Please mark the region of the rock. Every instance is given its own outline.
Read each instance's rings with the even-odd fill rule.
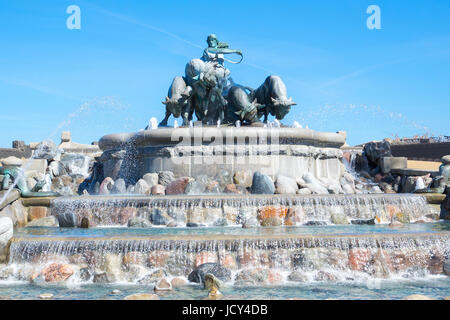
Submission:
[[[54,296],[53,294],[49,293],[44,293],[40,295],[39,294],[39,298],[42,300],[49,300],[53,298]]]
[[[344,193],[340,185],[336,184],[329,184],[327,187],[327,192],[328,190],[329,194],[340,194]]]
[[[137,293],[125,297],[124,300],[159,300],[159,296],[155,294],[143,293]]]
[[[111,291],[112,296],[113,295],[117,295],[122,293],[122,291],[117,289],[115,289]]]
[[[168,184],[174,180],[175,180],[174,174],[170,171],[162,171],[158,173],[158,184],[162,185],[166,187]]]
[[[88,218],[86,217],[84,217],[81,219],[80,228],[87,229],[90,227],[90,223]]]
[[[154,289],[156,291],[170,291],[172,290],[172,286],[170,282],[164,278],[160,280],[159,280],[155,286]]]
[[[66,153],[61,156],[61,162],[64,166],[67,171],[69,175],[80,175],[86,178],[89,174],[89,169],[91,165],[92,159],[91,157],[82,154],[72,153]]]
[[[373,186],[370,190],[369,189],[370,193],[382,194],[383,192],[378,186]]]
[[[31,221],[38,219],[44,218],[46,217],[48,212],[48,208],[46,207],[41,207],[36,206],[32,207],[29,207],[28,210],[28,220]]]
[[[156,283],[160,280],[167,276],[167,273],[163,270],[165,269],[158,269],[143,277],[143,278],[138,281],[139,284],[152,284]]]
[[[42,274],[46,282],[58,282],[67,280],[68,278],[74,274],[74,271],[71,266],[67,264],[63,264],[53,263],[42,270]]]
[[[227,268],[217,263],[207,263],[200,265],[196,268],[189,274],[188,279],[190,282],[201,283],[205,283],[205,275],[209,273],[213,275],[220,280],[224,282],[231,280],[231,271]]]
[[[272,180],[268,176],[264,175],[259,172],[255,172],[253,176],[251,191],[252,194],[274,194],[275,190],[275,186]]]
[[[36,149],[33,154],[33,158],[37,159],[41,159],[52,160],[57,159],[59,155],[61,152],[53,141],[49,140],[44,140],[36,146]]]
[[[11,166],[18,167],[22,166],[23,162],[22,160],[16,157],[12,156],[8,157],[3,159],[1,159],[1,162],[2,166]]]
[[[314,278],[315,281],[324,281],[333,282],[337,280],[337,277],[330,273],[325,271],[318,271]]]
[[[221,193],[220,189],[220,185],[218,181],[213,180],[209,180],[205,185],[205,192],[207,193],[211,193],[216,194]]]
[[[288,275],[288,279],[289,281],[298,282],[308,282],[308,278],[304,273],[297,270],[295,271],[294,271]]]
[[[349,224],[349,221],[347,215],[343,212],[338,212],[336,211],[331,213],[331,221],[333,224],[340,225]]]
[[[93,281],[95,283],[108,283],[109,281],[106,272],[99,272],[94,274]]]
[[[307,172],[302,177],[306,184],[306,187],[311,190],[313,194],[329,194],[327,189],[322,185],[320,183],[311,173]]]
[[[11,218],[7,217],[0,217],[0,263],[6,262],[7,254],[7,250],[8,244],[11,239],[13,236],[13,222]]]
[[[252,181],[253,177],[251,171],[249,170],[242,170],[244,171],[239,171],[235,172],[234,177],[233,175],[233,180],[236,185],[245,188],[250,188],[252,185]]]
[[[187,285],[187,281],[181,278],[174,278],[171,280],[171,284],[173,288],[180,287]]]
[[[63,211],[65,212],[60,212],[58,215],[58,219],[59,227],[64,228],[72,228],[77,227],[78,223],[78,219],[76,214],[74,212],[70,211]]]
[[[306,188],[300,188],[302,189],[298,189],[296,193],[299,195],[311,195],[312,193],[310,189]]]
[[[50,171],[54,178],[55,177],[59,177],[68,174],[63,164],[59,161],[52,161],[49,165],[49,167]]]
[[[450,165],[450,155],[446,155],[442,157],[441,160],[444,165]]]
[[[239,190],[235,184],[230,184],[226,186],[224,192],[226,193],[237,194],[241,194],[242,192],[243,191]]]
[[[90,280],[92,276],[92,274],[89,268],[87,267],[83,268],[82,267],[79,271],[79,276],[82,281],[86,282]]]
[[[150,221],[144,218],[138,217],[134,217],[128,220],[128,227],[133,228],[148,228],[152,227],[152,225]]]
[[[169,195],[184,194],[185,190],[187,186],[190,181],[190,178],[188,177],[184,177],[171,181],[166,187],[166,194]]]
[[[351,224],[356,225],[374,225],[375,223],[375,218],[371,219],[357,219],[351,220]]]
[[[26,225],[26,227],[58,227],[58,222],[54,216],[50,216],[39,219],[37,219],[33,220]]]
[[[275,183],[276,188],[275,193],[280,194],[296,194],[298,187],[296,180],[293,179],[282,175],[278,175],[276,180]]]
[[[145,180],[141,179],[136,183],[134,193],[140,195],[146,195],[150,194],[150,189]]]
[[[341,185],[343,190],[344,194],[354,194],[355,192],[354,188],[349,184],[343,184],[345,185]]]
[[[112,194],[125,194],[127,193],[127,189],[125,180],[121,178],[115,181],[111,191]]]
[[[112,189],[113,189],[114,184],[114,180],[112,178],[108,177],[106,177],[102,182],[100,185],[98,194],[99,193],[101,195],[106,195],[110,194]]]
[[[154,195],[165,195],[165,187],[162,185],[159,184],[152,186],[151,190],[151,194]]]
[[[167,217],[166,217],[160,209],[156,208],[152,210],[150,217],[151,222],[155,225],[167,225],[168,221]]]
[[[430,298],[430,297],[418,294],[414,294],[409,296],[408,296],[403,299],[404,300],[434,300],[436,299]]]
[[[126,194],[134,194],[135,190],[135,186],[134,185],[130,185],[127,187]]]
[[[306,226],[323,226],[329,224],[325,221],[311,220],[312,221],[307,221],[307,222],[303,224]]]
[[[196,195],[204,193],[206,188],[204,183],[200,181],[196,180],[188,183],[187,187],[186,185],[185,193],[191,195]]]
[[[146,181],[147,185],[151,188],[156,185],[158,184],[159,178],[158,174],[156,173],[147,173],[141,178]]]
[[[448,258],[444,261],[443,266],[443,273],[447,275],[448,276],[450,276],[450,259]]]
[[[242,285],[259,285],[269,283],[278,283],[282,281],[282,275],[273,270],[262,268],[255,268],[251,269],[245,269],[236,274],[235,283]]]

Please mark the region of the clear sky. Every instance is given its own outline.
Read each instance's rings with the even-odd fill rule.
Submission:
[[[387,137],[423,135],[450,135],[450,1],[374,0],[260,1],[132,1],[0,0],[0,147],[10,147],[12,140],[39,141],[49,137],[58,143],[61,130],[71,130],[74,142],[89,143],[108,133],[136,131],[146,126],[150,117],[163,118],[165,109],[161,103],[174,76],[183,75],[186,61],[200,57],[208,34],[214,33],[224,42],[244,53],[244,63],[228,66],[236,82],[253,87],[259,86],[269,74],[280,75],[288,87],[288,93],[298,104],[282,122],[289,125],[296,121],[312,129],[332,132],[345,129],[350,145]],[[68,5],[79,5],[81,12],[81,30],[69,30],[66,25]],[[366,25],[368,5],[378,5],[381,10],[381,30],[369,30]]]

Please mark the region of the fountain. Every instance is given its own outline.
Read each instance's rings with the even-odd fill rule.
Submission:
[[[165,100],[166,116],[160,124],[153,117],[145,131],[105,135],[98,143],[103,155],[97,157],[90,174],[79,186],[77,196],[25,198],[20,200],[29,211],[47,210],[60,227],[37,225],[14,229],[14,234],[0,233],[0,271],[0,289],[19,299],[17,292],[29,292],[21,298],[38,298],[43,287],[57,297],[59,288],[76,284],[89,289],[70,292],[69,298],[101,299],[119,285],[113,296],[120,298],[144,288],[151,288],[163,298],[175,299],[180,298],[198,299],[208,296],[204,289],[211,290],[210,297],[233,298],[269,298],[276,291],[278,298],[336,298],[397,299],[414,293],[428,293],[439,299],[448,295],[450,288],[447,266],[449,254],[450,226],[439,219],[440,211],[422,194],[387,194],[375,188],[375,182],[360,177],[355,171],[355,155],[346,160],[341,149],[346,141],[344,133],[318,132],[294,122],[294,126],[285,126],[281,121],[295,103],[287,95],[286,88],[280,77],[270,75],[258,89],[235,84],[224,65],[225,55],[242,53],[217,40],[216,35],[210,35],[202,58],[192,60],[187,64],[184,77],[175,77]],[[182,117],[182,125],[166,126],[170,116]]]

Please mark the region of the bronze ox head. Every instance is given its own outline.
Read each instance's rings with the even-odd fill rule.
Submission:
[[[293,102],[292,98],[286,99],[277,99],[271,98],[272,103],[271,110],[271,114],[275,116],[277,120],[281,120],[290,112],[291,106],[296,105],[298,105],[294,102]]]

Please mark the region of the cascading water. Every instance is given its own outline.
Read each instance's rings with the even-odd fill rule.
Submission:
[[[182,241],[175,236],[159,236],[155,240],[137,236],[133,238],[101,237],[84,237],[60,239],[41,236],[18,236],[11,245],[9,266],[0,268],[0,278],[9,280],[28,279],[52,263],[67,264],[75,271],[74,280],[82,282],[92,282],[95,274],[104,273],[115,282],[134,282],[139,283],[158,268],[164,268],[171,277],[187,276],[195,266],[205,262],[217,262],[230,269],[234,275],[228,282],[236,284],[280,284],[288,282],[330,281],[366,281],[372,278],[383,279],[421,277],[442,273],[443,262],[449,255],[449,234],[437,233],[401,234],[316,236],[300,235],[284,236],[280,234],[274,234],[261,239],[255,236],[201,236],[197,235],[185,236]],[[266,276],[256,277],[255,272]],[[80,272],[90,276],[80,276]]]
[[[149,218],[154,211],[175,219],[180,219],[184,222],[196,219],[197,223],[212,225],[219,219],[227,219],[230,225],[237,225],[241,223],[239,217],[245,214],[256,218],[260,210],[266,207],[284,208],[297,216],[296,224],[300,225],[312,221],[321,221],[326,223],[343,224],[349,223],[353,220],[368,219],[375,219],[374,223],[390,223],[395,216],[405,222],[413,222],[425,217],[435,218],[439,216],[439,212],[427,203],[426,198],[420,195],[404,194],[368,194],[364,195],[331,195],[289,196],[285,195],[261,196],[228,196],[224,195],[212,196],[197,196],[131,197],[127,196],[103,197],[59,198],[52,201],[52,214],[56,216],[65,212],[74,212],[81,221],[82,216],[90,218],[94,224],[99,226],[116,225],[126,225],[129,219],[136,216],[145,218]]]

